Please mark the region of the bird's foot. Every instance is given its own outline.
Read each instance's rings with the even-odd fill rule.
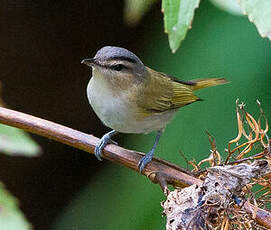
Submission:
[[[96,158],[100,161],[102,161],[101,155],[102,157],[102,152],[104,148],[107,144],[112,144],[110,143],[117,145],[118,145],[118,143],[112,140],[111,137],[115,135],[117,132],[114,130],[113,130],[109,132],[104,135],[99,141],[95,148],[95,154]]]
[[[141,158],[138,164],[138,168],[140,173],[142,173],[146,165],[151,161],[154,154],[155,150],[160,138],[161,134],[162,131],[160,129],[157,133],[154,144],[150,152],[149,152],[144,156]]]
[[[146,154],[146,155],[141,158],[138,164],[138,168],[140,173],[142,173],[144,169],[149,162],[151,162],[154,152],[155,151],[150,151],[150,152]]]

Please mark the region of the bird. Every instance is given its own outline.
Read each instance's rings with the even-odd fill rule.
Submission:
[[[141,158],[138,164],[138,170],[142,173],[147,164],[151,161],[162,133],[168,122],[170,122],[179,108],[201,100],[199,97],[194,94],[195,90],[227,83],[227,80],[223,78],[213,78],[197,79],[188,81],[182,80],[154,70],[144,65],[140,58],[130,51],[124,48],[113,46],[105,46],[97,51],[94,57],[84,59],[80,62],[92,68],[92,76],[87,86],[87,97],[90,104],[96,114],[104,125],[112,129],[101,138],[95,148],[95,155],[98,160],[102,160],[102,152],[105,146],[110,143],[115,143],[111,138],[118,133],[146,134],[155,131],[157,132],[154,143],[150,151]]]

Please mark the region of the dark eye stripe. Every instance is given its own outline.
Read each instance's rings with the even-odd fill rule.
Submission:
[[[126,68],[124,65],[120,64],[114,64],[116,65],[111,65],[110,68],[116,71],[120,71],[124,69],[125,68]]]
[[[115,61],[114,60],[122,61],[126,61],[131,63],[135,63],[138,62],[134,59],[129,57],[123,56],[115,56],[117,57],[110,58],[109,61],[113,61],[111,60]]]

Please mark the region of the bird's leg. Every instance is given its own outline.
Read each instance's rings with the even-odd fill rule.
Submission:
[[[161,135],[162,133],[162,132],[160,129],[157,133],[154,144],[151,150],[146,155],[141,158],[138,164],[138,168],[140,172],[141,174],[147,164],[151,161],[153,156],[158,143]]]
[[[98,160],[102,161],[101,155],[103,150],[106,145],[110,143],[117,144],[115,141],[111,140],[112,136],[113,136],[118,133],[116,132],[118,131],[113,130],[109,132],[104,135],[99,141],[95,148],[95,155]]]

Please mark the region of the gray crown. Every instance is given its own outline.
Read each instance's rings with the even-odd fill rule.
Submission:
[[[135,54],[124,48],[112,46],[106,46],[102,48],[96,53],[96,54],[94,58],[99,60],[102,61],[110,60],[114,59],[119,60],[125,60],[134,63],[140,64],[144,65],[143,64],[141,61]]]

